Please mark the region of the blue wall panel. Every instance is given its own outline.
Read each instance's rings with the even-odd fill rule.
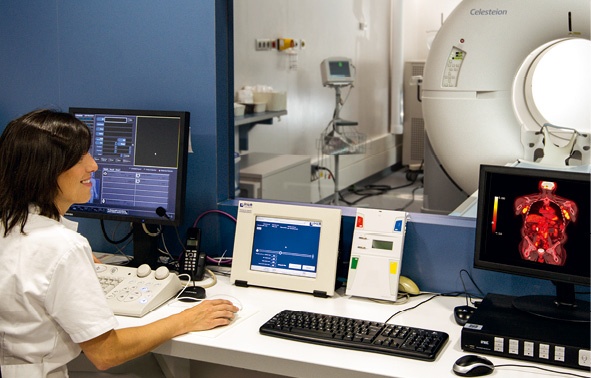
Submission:
[[[8,121],[36,107],[59,104],[59,65],[57,35],[58,26],[56,21],[57,3],[50,1],[39,1],[25,2],[13,0],[0,0],[0,129],[3,129]]]
[[[65,111],[71,106],[173,110],[185,110],[191,112],[191,128],[193,153],[188,158],[187,197],[185,220],[179,230],[182,236],[200,212],[216,207],[218,197],[217,172],[219,155],[217,150],[218,136],[217,98],[216,27],[227,27],[216,24],[216,7],[226,1],[146,0],[141,2],[112,0],[98,1],[65,0],[57,1],[36,1],[0,0],[0,132],[10,119],[36,108],[49,106],[58,107]],[[113,251],[113,247],[103,240],[98,220],[79,219],[81,233],[88,237],[94,250]],[[168,229],[167,245],[177,254],[180,250],[175,233]],[[108,232],[116,227],[107,221]],[[121,232],[125,231],[127,225],[121,225]]]

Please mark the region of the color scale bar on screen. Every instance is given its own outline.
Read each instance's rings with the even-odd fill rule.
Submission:
[[[498,206],[499,198],[500,197],[496,196],[494,198],[493,210],[491,226],[492,224],[492,232],[495,233],[496,231],[497,224],[497,220]]]

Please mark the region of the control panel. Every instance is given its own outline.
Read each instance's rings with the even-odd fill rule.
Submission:
[[[579,369],[588,371],[591,366],[590,327],[589,322],[572,322],[547,318],[531,314],[517,309],[512,305],[513,297],[489,293],[462,329],[461,340],[461,346],[464,351],[489,354],[532,362]]]
[[[457,87],[457,84],[460,71],[463,62],[466,54],[464,51],[456,47],[453,47],[448,58],[444,71],[442,82],[442,87],[447,88],[453,87]]]
[[[170,273],[166,267],[162,266],[155,270],[151,269],[149,265],[144,264],[137,268],[102,264],[94,264],[96,272],[110,307],[116,315],[141,317],[173,298],[182,289],[182,283],[176,274]]]

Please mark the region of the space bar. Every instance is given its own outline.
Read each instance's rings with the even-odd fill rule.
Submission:
[[[306,336],[310,338],[319,339],[333,339],[334,337],[334,333],[330,331],[312,330],[310,329],[293,327],[290,332],[286,333],[286,335],[292,334],[295,335]]]

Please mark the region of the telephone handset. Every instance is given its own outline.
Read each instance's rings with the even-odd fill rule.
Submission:
[[[420,290],[416,284],[409,278],[404,276],[400,276],[399,279],[399,286],[398,291],[402,293],[406,293],[412,295],[416,295],[420,294]]]
[[[206,263],[206,253],[199,253],[201,233],[200,229],[192,227],[188,229],[185,250],[180,262],[180,274],[188,274],[191,278],[192,281],[202,281],[204,276]]]

